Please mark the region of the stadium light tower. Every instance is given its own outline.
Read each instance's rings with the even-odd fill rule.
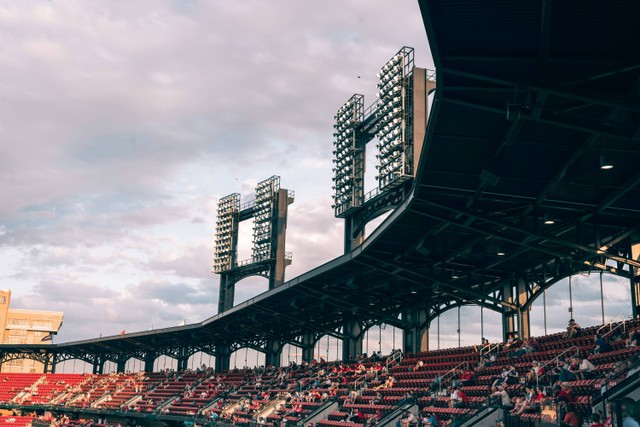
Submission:
[[[220,198],[218,204],[217,215],[215,247],[214,266],[214,272],[219,273],[223,271],[228,270],[236,263],[240,202],[240,195],[236,193]]]
[[[334,133],[333,169],[334,211],[336,217],[344,217],[356,208],[360,207],[364,200],[364,147],[366,143],[360,137],[358,130],[359,126],[362,122],[364,114],[364,95],[354,94],[346,103],[341,106],[335,116]]]
[[[378,171],[378,185],[381,190],[392,188],[413,177],[414,169],[414,142],[412,136],[413,112],[413,82],[412,77],[414,66],[414,49],[405,46],[385,64],[377,75],[379,79],[378,87],[379,105],[376,113],[378,121],[377,132],[379,153],[376,157],[379,163],[376,167]]]
[[[428,115],[428,96],[435,88],[435,72],[414,66],[414,49],[409,47],[403,47],[384,65],[378,74],[378,98],[370,107],[364,108],[364,96],[355,94],[339,110],[334,117],[333,147],[333,208],[336,217],[345,219],[344,249],[346,254],[364,241],[364,228],[367,222],[399,205],[406,197],[411,187],[421,152]],[[377,188],[365,194],[364,189],[365,157],[367,143],[377,138]]]
[[[240,204],[240,195],[235,193],[220,199],[218,203],[215,250],[213,271],[220,275],[220,288],[218,308],[220,314],[233,306],[236,283],[246,277],[254,275],[269,278],[269,290],[284,283],[284,270],[291,262],[291,254],[285,252],[285,242],[288,206],[295,199],[292,191],[280,188],[280,177],[273,176],[258,183],[255,192],[255,199],[243,205]],[[237,261],[238,234],[239,222],[254,218],[252,254],[252,259]]]

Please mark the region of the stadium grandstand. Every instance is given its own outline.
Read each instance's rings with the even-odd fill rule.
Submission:
[[[411,48],[403,47],[380,69],[380,99],[369,109],[357,93],[337,111],[334,137],[335,163],[334,211],[345,223],[345,254],[290,281],[281,280],[287,260],[281,233],[291,196],[275,176],[258,184],[255,203],[242,207],[234,197],[225,198],[234,214],[221,223],[227,205],[220,204],[214,270],[225,277],[219,313],[201,323],[58,344],[1,345],[1,363],[25,358],[43,363],[44,373],[0,373],[0,426],[22,426],[205,425],[345,427],[514,426],[588,425],[637,426],[640,416],[640,62],[638,55],[640,5],[633,1],[616,0],[491,2],[484,0],[418,0],[436,70],[432,72],[414,67]],[[566,330],[532,334],[532,307],[554,287],[579,274],[618,276],[628,290],[627,311],[587,324],[570,308]],[[429,348],[441,316],[470,305],[495,313],[501,324],[497,339],[478,338],[476,345]],[[259,243],[251,262],[242,264],[233,257],[234,223],[251,216],[257,221]],[[361,191],[362,153],[369,141],[377,141],[379,150],[378,189],[369,195]],[[252,273],[270,277],[269,291],[233,307],[233,284]],[[402,332],[398,348],[388,352],[366,351],[364,335],[382,324]],[[248,348],[265,355],[262,366],[231,367],[231,355]],[[336,359],[317,354],[317,345],[326,336],[341,342]],[[73,359],[91,366],[90,373],[59,373],[55,367]],[[391,212],[366,240],[363,225],[384,212]],[[283,363],[284,346],[301,350],[300,362]],[[604,304],[605,286],[590,308],[595,312]],[[159,366],[160,357],[177,361],[170,369]],[[211,355],[210,363],[194,363],[195,355]],[[132,359],[140,361],[139,369],[126,369]],[[278,206],[265,214],[265,205]]]

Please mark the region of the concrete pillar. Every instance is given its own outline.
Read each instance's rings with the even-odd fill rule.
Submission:
[[[43,364],[44,364],[44,373],[55,373],[56,358],[55,355],[47,353],[45,356]]]
[[[355,320],[347,320],[345,323],[343,332],[345,336],[343,339],[343,346],[342,357],[345,362],[352,360],[355,360],[356,356],[362,354],[362,329],[360,324]]]
[[[286,258],[285,244],[287,223],[288,205],[292,203],[293,199],[288,198],[288,189],[279,189],[277,193],[277,210],[273,233],[273,238],[276,242],[275,262],[273,265],[269,280],[269,290],[284,284],[285,268],[292,262]]]
[[[345,218],[344,235],[344,252],[345,254],[350,252],[361,245],[364,240],[364,228],[359,226],[362,224],[357,215],[352,215]],[[354,231],[360,228],[360,231],[354,235]]]
[[[218,373],[222,371],[229,370],[230,364],[230,355],[231,353],[229,345],[224,344],[217,346],[215,354],[215,372]]]
[[[519,279],[517,287],[518,307],[519,305],[518,314],[518,325],[519,337],[522,339],[530,337],[530,313],[528,308],[523,308],[524,306],[528,307],[527,303],[529,297],[527,287],[527,283],[525,279]]]
[[[189,352],[187,348],[186,347],[182,347],[178,349],[177,366],[177,370],[180,371],[184,371],[187,369],[189,356]]]
[[[281,367],[282,351],[283,347],[281,343],[275,340],[269,339],[266,343],[264,351],[265,355],[265,366],[273,366],[277,368]]]
[[[100,354],[101,355],[96,355],[93,365],[93,374],[103,374],[105,361],[104,356]]]
[[[220,274],[219,287],[219,294],[218,313],[221,313],[233,307],[235,290],[235,282],[229,273],[225,272]]]
[[[635,319],[640,318],[640,269],[633,267],[629,270],[631,270],[630,286],[631,294],[632,316]],[[631,245],[631,256],[633,260],[640,261],[640,235],[635,235]]]
[[[154,365],[156,358],[156,353],[152,351],[147,351],[145,355],[144,362],[144,368],[145,372],[153,372],[154,370]]]
[[[425,310],[417,308],[411,308],[403,312],[403,319],[410,323],[411,327],[403,330],[403,354],[410,354],[428,351],[428,345],[429,335],[427,319],[427,314]]]
[[[517,328],[516,320],[517,312],[513,310],[505,309],[502,314],[503,332],[503,341],[507,341],[509,336],[512,332],[516,332],[516,326]],[[504,285],[503,290],[503,301],[510,303],[514,303],[513,287],[510,283]]]
[[[119,354],[117,360],[117,372],[120,373],[126,372],[125,371],[126,362],[128,359],[127,355],[123,354]]]
[[[53,354],[51,356],[51,362],[50,373],[54,374],[56,372],[57,360],[57,356]]]
[[[306,362],[311,362],[314,358],[314,353],[315,345],[317,341],[317,337],[313,334],[304,334],[302,338],[303,343],[302,352],[302,360]]]

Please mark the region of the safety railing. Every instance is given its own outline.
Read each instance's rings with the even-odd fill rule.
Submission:
[[[390,367],[395,364],[399,364],[402,360],[403,356],[401,351],[396,351],[389,355],[386,359],[385,364],[387,372],[390,372]]]
[[[468,361],[465,361],[461,362],[457,365],[449,370],[444,374],[440,377],[439,375],[440,381],[438,385],[438,394],[440,395],[441,389],[442,391],[442,386],[445,381],[449,376],[453,376],[456,372],[464,367],[465,370],[469,368],[469,363]]]
[[[490,353],[495,350],[499,352],[500,344],[499,342],[497,343],[490,344],[481,348],[479,352],[480,352],[480,355],[482,355]]]
[[[538,375],[536,371],[536,387],[540,387],[539,386],[540,379],[545,377],[551,372],[545,368],[555,362],[556,367],[558,366],[558,362],[562,356],[569,354],[573,357],[574,356],[579,356],[580,352],[578,346],[572,346],[565,350],[560,353],[555,357],[539,367],[539,368],[544,370],[542,375]]]
[[[599,328],[598,328],[596,332],[597,336],[604,338],[613,335],[614,332],[622,327],[622,334],[626,333],[626,320],[623,315],[618,315],[613,319]]]

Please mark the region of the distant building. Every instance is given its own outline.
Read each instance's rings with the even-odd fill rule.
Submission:
[[[62,325],[63,313],[59,312],[10,308],[11,290],[0,290],[0,344],[51,344],[53,335],[57,334]],[[17,359],[4,362],[0,367],[0,372],[17,372],[36,373],[45,371],[42,363],[29,359]]]

